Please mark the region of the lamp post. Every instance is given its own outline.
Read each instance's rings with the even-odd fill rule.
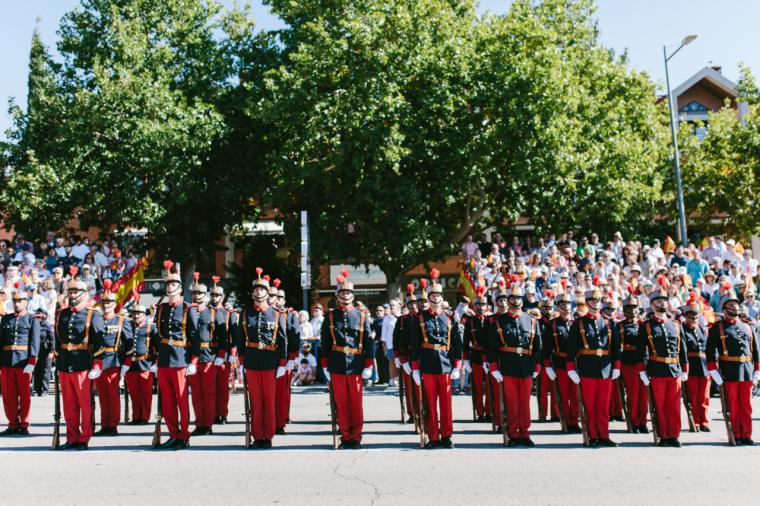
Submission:
[[[698,35],[689,35],[684,38],[679,46],[668,56],[667,46],[663,46],[663,55],[664,59],[667,93],[667,97],[674,154],[673,156],[675,177],[676,178],[677,202],[679,218],[679,233],[682,245],[687,247],[688,243],[682,184],[681,175],[679,150],[677,141],[676,126],[673,104],[669,80],[668,61],[681,49],[696,39]]]

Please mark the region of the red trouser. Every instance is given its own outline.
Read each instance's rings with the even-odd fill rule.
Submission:
[[[585,408],[586,418],[588,422],[588,432],[589,438],[595,438],[605,439],[609,438],[609,401],[612,384],[611,379],[606,379],[585,377],[581,377],[581,389]]]
[[[195,416],[195,423],[196,427],[210,428],[213,424],[216,408],[215,398],[216,382],[216,372],[212,362],[198,364],[196,374],[189,377],[188,381],[192,390],[192,403]]]
[[[707,413],[709,406],[709,396],[711,381],[711,376],[689,376],[687,383],[687,388],[695,425],[700,426],[704,426],[708,425],[708,420]]]
[[[226,361],[220,366],[215,366],[216,376],[216,380],[215,403],[216,403],[215,412],[215,417],[227,417],[228,413],[229,395],[229,386],[230,364]]]
[[[158,367],[158,380],[161,393],[161,400],[162,416],[166,423],[171,439],[189,440],[191,435],[188,430],[189,424],[189,410],[188,387],[185,367],[174,368],[164,367]]]
[[[578,427],[579,421],[579,400],[576,391],[575,384],[570,381],[566,369],[555,369],[560,395],[562,402],[562,407],[566,423],[570,427]]]
[[[430,441],[437,441],[441,437],[450,437],[453,433],[452,406],[451,379],[449,374],[433,374],[423,373],[422,378],[424,393],[426,402],[428,429],[428,433]],[[439,410],[440,412],[440,428],[439,425]]]
[[[507,435],[511,438],[526,438],[530,436],[529,430],[531,421],[530,410],[530,402],[532,383],[532,377],[513,377],[505,376],[503,384],[505,401],[507,408],[506,416],[508,429]]]
[[[30,413],[31,399],[30,384],[31,374],[23,374],[23,368],[4,367],[0,374],[0,387],[2,391],[3,403],[6,416],[8,420],[8,425],[10,429],[28,428],[30,424]]]
[[[276,428],[284,428],[286,424],[288,407],[287,405],[288,401],[288,375],[286,374],[275,380],[275,402],[276,424]]]
[[[251,421],[251,432],[255,440],[267,439],[270,440],[274,437],[276,424],[275,405],[275,369],[261,370],[252,370],[246,369],[245,371],[249,392],[249,399],[252,412]]]
[[[476,416],[479,417],[485,416],[490,410],[490,398],[488,392],[488,388],[485,388],[485,381],[489,375],[485,371],[482,364],[472,363],[472,382],[475,400],[475,406]]]
[[[617,380],[613,380],[612,385],[610,399],[609,409],[609,413],[610,417],[623,417],[622,401],[620,397],[620,390],[617,384]]]
[[[362,437],[363,421],[363,406],[362,401],[363,383],[361,375],[344,375],[334,373],[330,375],[337,412],[338,424],[342,441],[361,441]]]
[[[98,393],[101,415],[101,428],[117,428],[120,420],[120,406],[119,381],[120,367],[114,367],[103,370],[98,378],[94,380]]]
[[[286,383],[287,389],[287,394],[286,392],[287,399],[286,406],[287,404],[286,417],[286,424],[290,418],[291,396],[292,370],[286,373],[286,377],[287,379]]]
[[[66,423],[66,437],[68,443],[88,443],[92,435],[91,412],[91,382],[87,376],[88,370],[76,372],[59,372],[59,378],[63,403],[64,418]]]
[[[648,412],[648,403],[647,388],[641,381],[639,373],[636,369],[637,365],[623,364],[621,367],[621,377],[625,386],[626,394],[627,406],[632,426],[637,426],[646,425]]]
[[[413,408],[412,393],[413,383],[410,376],[405,373],[401,374],[404,384],[404,392],[406,399],[406,411],[408,416],[413,416]],[[416,387],[416,385],[413,386]]]
[[[659,437],[664,439],[677,438],[680,436],[681,426],[681,382],[680,377],[650,377],[651,385],[657,412],[658,432]]]
[[[150,417],[152,398],[153,376],[149,371],[130,371],[125,374],[125,381],[132,405],[132,421],[148,421]]]
[[[752,385],[752,381],[725,381],[723,384],[725,389],[730,415],[732,427],[735,438],[751,438],[752,432],[752,409],[751,405]]]
[[[489,373],[488,377],[491,382],[491,391],[493,394],[493,409],[494,413],[492,414],[493,420],[493,424],[497,426],[497,427],[501,427],[502,423],[502,397],[501,393],[502,389],[502,385]]]
[[[545,419],[547,416],[547,409],[549,400],[549,396],[551,396],[551,417],[555,418],[558,417],[558,408],[557,401],[552,390],[552,386],[551,381],[546,373],[546,369],[542,367],[538,379],[537,401],[538,405],[539,419]]]

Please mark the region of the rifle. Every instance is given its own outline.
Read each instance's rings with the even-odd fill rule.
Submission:
[[[476,396],[475,379],[473,374],[471,372],[470,377],[471,395],[472,405],[473,421],[477,421],[476,400]]]
[[[244,448],[251,448],[251,420],[250,405],[249,392],[247,378],[245,371],[243,371],[244,397],[244,404],[245,426],[245,433]]]
[[[488,395],[488,399],[490,406],[490,413],[492,428],[492,433],[496,428],[496,419],[494,409],[494,399],[493,386],[492,379],[489,372],[485,374],[486,380],[486,384]]]
[[[158,448],[161,443],[161,434],[162,412],[162,402],[161,389],[157,386],[157,404],[156,421],[154,429],[154,433],[151,448]],[[154,377],[154,384],[156,381]]]
[[[647,390],[648,394],[648,399],[652,422],[652,431],[654,443],[655,444],[659,443],[658,424],[659,426],[658,418],[656,410],[656,405],[654,399],[653,389],[650,382]]]
[[[420,448],[425,448],[427,441],[427,408],[425,399],[422,388],[422,380],[420,374],[420,385],[416,386],[418,401],[419,399],[419,411],[418,420],[420,439]]]
[[[727,432],[728,440],[730,446],[736,446],[736,442],[730,418],[730,413],[727,399],[723,383],[720,387],[721,410],[725,423]]]
[[[420,421],[421,419],[419,411],[419,398],[417,394],[416,386],[410,377],[410,391],[412,404],[411,407],[415,433],[420,434]]]
[[[60,388],[59,375],[56,363],[55,379],[54,384],[55,392],[54,415],[54,425],[52,447],[53,450],[57,450],[60,445],[60,431],[61,409],[61,403]]]
[[[90,420],[93,433],[95,432],[96,424],[96,420],[95,411],[96,407],[94,395],[94,380],[90,380],[90,399],[91,415]]]
[[[682,383],[682,397],[685,409],[687,414],[687,418],[690,432],[696,432],[696,426],[693,415],[692,406],[689,393],[688,392],[688,380],[683,382]]]
[[[497,386],[500,391],[501,406],[502,428],[503,445],[506,447],[508,442],[508,435],[507,412],[507,407],[506,398],[503,386],[503,382],[501,383],[497,382]]]
[[[563,406],[559,388],[556,379],[552,381],[552,391],[554,399],[556,399],[560,421],[561,430],[563,433],[567,433],[567,425],[565,415],[563,410],[564,406]]]
[[[129,420],[129,398],[126,377],[124,379],[124,423],[127,423]]]
[[[338,449],[337,426],[337,408],[333,389],[331,380],[328,380],[328,385],[330,404],[331,425],[333,444],[334,449]]]
[[[405,374],[402,370],[399,376],[399,397],[400,405],[401,423],[404,424],[405,422],[405,404],[404,379],[403,375]]]
[[[619,378],[614,381],[617,385],[625,419],[628,434],[633,432],[633,428],[630,416],[630,414],[625,391],[622,380]]]
[[[585,400],[584,402],[581,386],[580,384],[576,384],[576,388],[577,394],[579,401],[579,405],[581,424],[582,431],[583,437],[583,446],[589,446],[590,442],[589,440],[588,423],[586,413]]]

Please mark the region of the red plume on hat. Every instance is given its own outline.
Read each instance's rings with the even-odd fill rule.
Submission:
[[[345,281],[349,276],[349,271],[345,268],[341,270],[341,274]]]
[[[728,291],[732,289],[732,286],[730,282],[725,282],[721,287],[723,290]]]
[[[440,275],[440,271],[439,270],[434,268],[434,269],[431,270],[430,275],[431,277],[434,281],[438,279]]]
[[[407,284],[406,288],[408,292],[414,292],[415,288],[413,284],[412,283],[408,283],[410,284]]]
[[[476,292],[479,297],[481,297],[485,294],[486,290],[486,287],[482,285],[478,287],[477,292]]]
[[[343,284],[345,280],[346,279],[342,276],[341,275],[337,276],[336,280],[338,284]]]
[[[500,279],[498,284],[499,284],[500,287],[506,288],[508,286],[506,280],[504,279]]]
[[[549,298],[554,298],[555,293],[551,290],[547,290],[546,293],[546,297]]]
[[[607,295],[611,300],[614,296],[614,292],[613,290],[609,290],[607,293]]]
[[[519,283],[520,279],[519,275],[515,274],[512,274],[510,278],[511,283]]]
[[[174,264],[171,260],[168,259],[164,261],[163,264],[165,270],[170,271]]]
[[[104,292],[110,292],[113,282],[111,279],[107,279],[103,281]]]
[[[626,289],[629,295],[632,295],[634,291],[633,285],[630,282],[626,282]]]
[[[265,275],[261,278],[267,281],[268,282],[270,281],[270,277],[269,275]]]
[[[657,277],[657,284],[664,288],[665,288],[668,286],[668,282],[667,278],[663,275],[661,275]]]
[[[193,272],[193,278],[197,283],[198,279],[199,281],[200,273],[196,271],[197,272]]]
[[[599,284],[600,279],[598,275],[595,275],[593,278],[592,282],[593,286],[598,286]]]
[[[420,280],[420,285],[422,290],[425,290],[427,287],[428,283],[427,279],[424,279],[424,278]]]
[[[20,286],[20,282],[18,281],[17,280],[14,284],[14,288],[17,290],[18,290]]]
[[[560,281],[560,283],[563,289],[565,289],[567,288],[568,282],[567,278],[562,278]]]
[[[695,292],[690,292],[689,297],[687,301],[687,305],[690,305],[698,301],[698,294]]]
[[[263,270],[261,267],[257,267],[256,266],[255,271],[258,277],[261,277]]]
[[[74,265],[71,265],[69,269],[70,274],[72,277],[76,277],[77,274],[79,269],[78,266]]]
[[[217,285],[220,280],[220,277],[215,275],[216,276],[212,276],[212,278],[211,278],[214,284],[214,286],[218,286]]]
[[[273,287],[276,289],[278,289],[281,283],[281,281],[279,278],[275,278],[272,282]]]

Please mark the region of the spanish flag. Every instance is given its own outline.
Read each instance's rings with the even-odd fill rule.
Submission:
[[[706,237],[704,237],[700,244],[700,250],[702,250],[706,249],[709,245],[709,239],[706,235]]]
[[[739,255],[743,255],[745,250],[744,249],[743,245],[739,242],[737,242],[734,249],[735,253]]]
[[[668,235],[665,239],[663,246],[663,251],[667,254],[669,254],[675,250],[676,246],[676,245],[672,238]]]
[[[458,290],[459,293],[468,297],[471,302],[472,303],[477,295],[475,284],[463,267],[460,271]]]
[[[142,257],[135,266],[126,273],[118,280],[114,282],[110,291],[116,294],[117,306],[117,312],[132,297],[133,291],[139,290],[144,281],[144,270],[148,263],[147,258]],[[96,301],[100,299],[101,294],[97,294],[94,298]]]

